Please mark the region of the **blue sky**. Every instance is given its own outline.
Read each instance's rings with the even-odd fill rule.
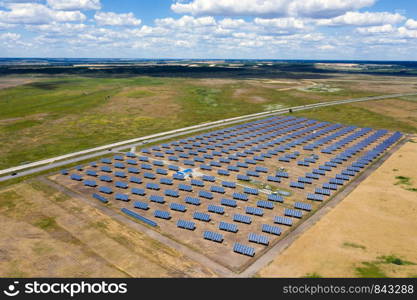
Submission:
[[[417,6],[414,1],[362,0],[163,0],[142,1],[119,0],[0,0],[0,57],[96,57],[119,58],[205,58],[306,59],[362,59],[385,60],[417,60]]]

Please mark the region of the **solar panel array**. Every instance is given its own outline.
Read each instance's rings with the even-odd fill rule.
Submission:
[[[403,136],[400,132],[390,133],[385,130],[376,130],[286,116],[279,116],[251,122],[190,137],[141,150],[142,154],[138,156],[134,153],[118,154],[110,158],[75,167],[74,172],[62,169],[61,176],[69,176],[75,186],[80,184],[90,191],[90,195],[104,204],[117,200],[143,213],[143,216],[123,207],[121,211],[154,227],[152,218],[159,218],[162,226],[171,226],[176,223],[179,228],[192,230],[202,227],[204,239],[221,243],[231,234],[238,236],[239,243],[234,244],[233,251],[245,255],[254,255],[255,249],[245,245],[245,241],[257,244],[253,247],[269,245],[269,237],[279,236],[287,226],[291,226],[300,220],[304,213],[312,211],[322,202],[326,200],[354,178]],[[216,228],[229,232],[224,235],[214,232]],[[241,223],[242,233],[238,234],[239,228],[237,223]],[[201,221],[196,224],[186,218]]]

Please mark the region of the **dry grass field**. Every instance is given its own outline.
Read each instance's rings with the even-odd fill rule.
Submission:
[[[214,275],[211,271],[192,261],[180,253],[157,242],[146,235],[127,227],[91,206],[56,190],[37,180],[8,187],[0,191],[0,227],[5,229],[0,236],[0,277],[210,277]]]
[[[414,141],[408,142],[365,180],[337,206],[300,237],[272,262],[257,274],[262,277],[404,277],[417,277],[417,234],[417,175],[416,171],[417,153],[417,145],[415,137]]]

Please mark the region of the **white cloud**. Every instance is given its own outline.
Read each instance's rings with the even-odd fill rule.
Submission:
[[[102,7],[101,6],[100,0],[47,0],[48,5],[54,9],[57,10],[98,10]]]
[[[46,24],[55,21],[60,22],[83,21],[86,19],[85,15],[78,11],[55,11],[44,5],[35,3],[14,3],[7,6],[9,10],[7,11],[0,10],[0,20],[5,23],[10,24]]]
[[[328,44],[324,44],[326,45],[321,45],[317,46],[318,49],[323,50],[331,50],[335,49],[335,46],[330,45]]]
[[[393,32],[397,29],[396,28],[390,24],[385,24],[387,25],[376,26],[364,27],[360,27],[356,29],[357,32],[365,35],[380,34],[392,33]]]
[[[0,40],[16,41],[20,39],[21,35],[16,33],[15,33],[5,32],[7,33],[0,34]]]
[[[409,29],[417,29],[417,21],[413,19],[408,19],[405,24],[405,28],[406,27]]]
[[[298,19],[290,17],[291,18],[278,18],[270,19],[256,18],[254,19],[254,23],[261,26],[268,27],[273,30],[273,28],[286,29],[302,29],[306,28],[304,22],[300,19]]]
[[[137,26],[141,24],[141,20],[136,18],[135,18],[134,14],[130,12],[130,13],[119,14],[112,12],[97,12],[94,16],[95,21],[96,20],[97,24],[103,26],[107,25],[112,26]]]
[[[184,16],[178,19],[169,18],[157,19],[155,20],[155,24],[159,26],[166,26],[178,28],[185,28],[190,29],[194,27],[203,27],[216,25],[216,20],[212,17],[205,17],[195,18],[191,16]]]
[[[387,24],[393,24],[401,22],[405,20],[405,17],[397,13],[379,12],[348,12],[345,14],[334,18],[328,19],[322,19],[317,21],[317,25],[332,26],[343,26],[347,25],[362,26],[375,26]]]
[[[227,0],[223,1],[203,0],[194,0],[190,2],[179,1],[171,5],[171,8],[174,12],[182,14],[202,15],[243,16],[303,16],[315,18],[334,17],[342,14],[348,11],[354,10],[373,5],[376,0]]]
[[[400,37],[405,38],[413,38],[411,39],[417,38],[417,30],[411,30],[405,27],[401,27],[397,29]]]

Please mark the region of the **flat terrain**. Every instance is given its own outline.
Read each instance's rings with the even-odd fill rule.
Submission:
[[[417,277],[417,234],[417,176],[416,172],[417,150],[417,145],[415,137],[413,142],[409,142],[391,156],[388,160],[366,179],[346,198],[299,238],[266,267],[259,272],[258,276],[265,277],[307,277]]]
[[[325,79],[315,75],[318,79],[290,78],[271,79],[255,78],[249,79],[225,78],[146,77],[127,77],[129,78],[60,76],[47,79],[36,78],[36,82],[29,82],[31,77],[24,77],[11,80],[9,76],[2,79],[10,88],[0,89],[0,169],[122,140],[205,122],[278,108],[324,101],[391,93],[416,91],[417,77],[383,77],[385,76],[327,74]],[[385,111],[374,111],[362,106],[360,110],[365,114],[372,114],[372,119],[380,119],[378,128],[400,128],[407,132],[415,131],[414,123],[404,123],[393,118],[384,122]],[[355,123],[357,119],[354,112],[349,118],[350,123]]]
[[[40,180],[32,181],[14,185],[0,191],[0,225],[3,229],[0,238],[0,277],[203,277],[210,277],[214,275],[211,271],[192,261],[178,252],[159,243],[146,235],[127,227],[93,207],[50,187]]]

